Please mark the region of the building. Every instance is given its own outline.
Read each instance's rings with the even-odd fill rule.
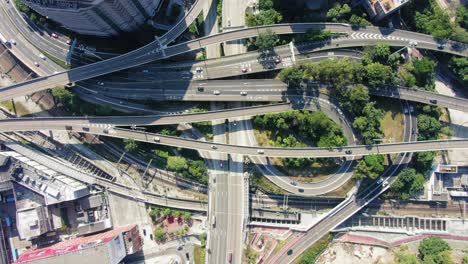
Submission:
[[[40,14],[79,34],[101,36],[106,37],[120,34],[122,32],[127,32],[136,30],[151,17],[152,17],[160,6],[161,0],[24,0],[24,3]]]
[[[378,21],[384,18],[398,10],[404,5],[410,2],[408,1],[410,0],[362,0],[362,2],[371,19]]]
[[[142,240],[136,225],[117,228],[106,232],[93,235],[74,238],[57,243],[47,247],[33,250],[22,254],[15,263],[53,264],[64,263],[74,264],[81,263],[118,264],[126,256],[137,252],[142,249]]]

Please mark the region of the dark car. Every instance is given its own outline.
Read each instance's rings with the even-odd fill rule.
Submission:
[[[287,252],[287,255],[291,255],[293,253],[293,249],[289,249]]]
[[[299,192],[303,193],[304,191],[304,189],[298,189]]]
[[[437,104],[437,100],[435,99],[431,99],[428,101],[432,104]]]
[[[348,154],[352,154],[352,150],[346,150],[345,153]]]

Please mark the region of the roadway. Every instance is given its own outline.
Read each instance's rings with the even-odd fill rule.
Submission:
[[[401,153],[384,172],[381,177],[387,185],[375,182],[359,193],[349,197],[343,202],[332,210],[326,217],[322,219],[300,237],[298,241],[281,249],[281,251],[270,259],[276,263],[287,264],[291,263],[308,248],[333,229],[371,202],[381,194],[387,190],[397,178],[399,172],[408,165],[412,157],[412,153]],[[405,121],[404,138],[413,141],[417,139],[417,134],[412,133],[413,125],[417,125],[416,117],[409,112],[404,115]],[[407,103],[404,107],[409,107]],[[286,254],[289,250],[290,254]]]
[[[277,79],[250,79],[246,80],[221,80],[187,81],[182,80],[166,81],[140,82],[110,82],[105,85],[86,83],[93,91],[93,93],[100,94],[113,98],[143,100],[149,98],[154,100],[189,101],[265,101],[269,102],[276,101],[285,101],[288,90],[287,84]],[[449,96],[414,88],[402,87],[369,88],[369,94],[377,96],[389,97],[397,99],[428,104],[435,105],[461,111],[468,112],[468,100],[464,98]],[[321,86],[326,89],[326,85]],[[241,95],[242,91],[246,95]]]
[[[417,41],[419,48],[435,50],[441,51],[437,48],[439,43],[430,36],[412,32],[382,28],[368,27],[364,29],[352,29],[349,25],[343,24],[321,23],[302,23],[300,24],[283,24],[241,29],[214,35],[167,47],[162,46],[158,40],[131,52],[117,57],[72,69],[68,71],[42,77],[32,80],[7,87],[0,90],[0,96],[5,100],[13,98],[17,96],[28,94],[59,85],[63,85],[107,74],[113,72],[141,65],[156,60],[170,57],[184,53],[197,50],[210,45],[232,40],[254,37],[267,30],[271,30],[278,34],[283,34],[302,33],[310,29],[320,29],[335,32],[347,33],[350,37],[344,38],[333,39],[326,42],[317,43],[315,50],[333,49],[345,47],[351,47],[371,45],[384,41],[390,45],[399,47],[408,45],[409,41]],[[458,55],[468,56],[468,51],[462,43],[448,42],[446,47],[442,51]]]
[[[268,158],[259,156],[253,156],[255,157],[250,157],[265,177],[283,190],[297,195],[308,196],[321,195],[335,190],[345,184],[352,176],[355,163],[354,164],[355,157],[350,157],[344,160],[339,169],[334,173],[329,175],[326,179],[319,181],[310,183],[296,182],[292,181],[289,177],[280,171],[268,161]],[[319,97],[318,104],[305,105],[304,109],[310,111],[320,111],[324,113],[336,123],[342,127],[344,135],[349,143],[354,146],[357,142],[351,127],[350,122],[337,106],[330,102],[326,96]],[[258,146],[253,130],[251,122],[247,122],[246,126],[246,137],[250,146]]]

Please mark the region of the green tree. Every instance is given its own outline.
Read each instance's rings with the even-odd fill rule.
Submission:
[[[425,114],[421,114],[417,116],[418,130],[418,139],[421,140],[431,140],[438,139],[440,131],[441,131],[442,127],[441,123],[435,118],[431,116],[429,116]]]
[[[283,19],[281,13],[280,13],[273,9],[269,9],[269,10],[259,12],[258,14],[253,14],[247,13],[246,16],[246,25],[250,27],[276,24],[278,23]]]
[[[457,13],[456,20],[460,25],[462,27],[466,30],[468,30],[468,5],[464,4],[466,5],[461,4],[457,9],[456,15]]]
[[[73,95],[69,90],[63,88],[57,87],[56,87],[51,90],[51,91],[54,98],[58,101],[65,105],[69,105],[71,104],[74,97],[74,93]]]
[[[139,146],[138,142],[132,139],[124,139],[125,146],[124,147],[126,151],[131,152],[136,152],[139,148]]]
[[[154,235],[155,240],[161,242],[165,240],[166,233],[164,229],[160,227],[159,227],[155,230]]]
[[[350,24],[355,27],[364,27],[372,25],[371,23],[364,18],[354,14],[350,16],[349,22]]]
[[[466,82],[468,82],[468,58],[464,57],[453,57],[450,61],[449,65],[452,70],[456,73],[459,78]]]
[[[350,89],[344,89],[344,92],[340,92],[340,106],[346,111],[356,116],[360,115],[362,112],[362,110],[365,106],[370,100],[369,92],[367,87],[361,84],[353,85]]]
[[[408,200],[412,195],[424,189],[425,177],[421,174],[416,172],[415,168],[406,168],[400,172],[397,179],[394,182],[391,187],[392,192],[399,197],[404,200]]]
[[[433,86],[435,78],[435,71],[436,63],[428,58],[424,57],[425,58],[414,60],[413,63],[413,68],[412,72],[416,79],[418,87],[419,86],[428,88],[429,90],[433,90],[432,86]]]
[[[179,172],[181,172],[187,169],[188,167],[188,165],[187,161],[184,157],[176,156],[170,156],[167,161],[167,168],[172,171]]]
[[[358,165],[357,165],[353,176],[358,179],[368,178],[372,179],[376,179],[380,176],[384,169],[383,162],[384,164],[384,159],[383,155],[368,155],[363,158],[363,159],[359,161]]]
[[[178,219],[181,215],[181,212],[176,210],[174,210],[173,214],[172,214],[174,218]]]
[[[185,211],[182,215],[182,219],[186,221],[190,219],[192,216],[193,215],[189,212]]]
[[[168,216],[172,214],[172,210],[170,208],[166,208],[162,211],[164,216]]]
[[[438,237],[429,237],[431,238],[426,238],[421,241],[418,248],[420,258],[426,262],[426,258],[429,257],[436,261],[433,263],[443,263],[440,257],[442,252],[450,251],[451,249],[448,243],[440,238]]]
[[[392,83],[392,71],[391,67],[377,63],[372,63],[365,66],[366,74],[366,79],[368,84],[373,87],[377,87],[383,85],[388,85]]]
[[[304,74],[302,68],[298,66],[292,66],[294,67],[289,67],[282,69],[278,76],[283,81],[287,83],[292,86],[299,86],[300,82],[303,80]]]
[[[257,38],[256,42],[255,42],[259,49],[263,51],[264,50],[270,50],[278,43],[279,39],[278,35],[271,30],[269,29],[268,28],[265,32],[261,32]]]
[[[351,13],[351,8],[346,4],[342,5],[336,4],[333,8],[329,9],[326,15],[328,20],[335,22],[343,22],[348,18]]]

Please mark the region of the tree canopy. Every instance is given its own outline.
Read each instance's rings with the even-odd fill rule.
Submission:
[[[259,50],[270,50],[278,43],[279,39],[278,35],[271,30],[269,29],[264,32],[261,32],[257,38],[255,44],[258,46]]]
[[[408,200],[412,195],[424,189],[425,177],[421,174],[416,172],[415,168],[406,168],[400,172],[396,181],[394,181],[391,187],[392,193],[397,196],[404,200]]]

